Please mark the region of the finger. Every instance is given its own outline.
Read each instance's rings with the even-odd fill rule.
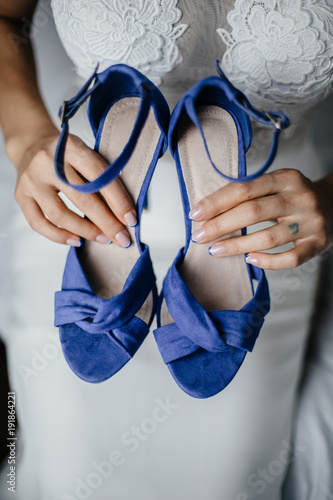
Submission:
[[[117,178],[100,191],[107,204],[118,219],[125,225],[129,225],[130,227],[134,227],[137,223],[137,216],[135,207],[133,202],[121,179]]]
[[[215,240],[224,235],[227,235],[233,232],[260,222],[266,221],[289,215],[290,208],[285,202],[280,195],[272,195],[243,203],[227,212],[216,217],[203,224],[201,228],[195,231],[192,236],[192,240],[197,243],[204,243]]]
[[[267,250],[292,242],[299,238],[300,234],[294,230],[291,231],[290,227],[286,224],[276,224],[275,226],[251,234],[224,240],[216,243],[209,248],[209,253],[215,257],[219,257],[244,254],[251,252]]]
[[[61,190],[76,207],[85,214],[94,225],[100,229],[99,242],[104,243],[112,241],[119,246],[127,249],[131,244],[130,236],[127,230],[123,225],[100,198],[97,194],[91,194],[81,193],[67,186],[59,186]],[[82,183],[83,182],[79,175],[72,173],[72,176],[76,184]]]
[[[292,169],[282,169],[271,173],[263,175],[257,179],[249,182],[237,183],[230,183],[208,196],[204,198],[196,205],[192,209],[189,215],[192,220],[203,221],[208,220],[237,206],[244,202],[265,196],[283,192],[289,190],[291,185],[294,187],[299,186],[303,183],[305,178],[299,171]]]
[[[101,243],[110,243],[110,239],[106,235],[102,234],[100,229],[91,222],[70,210],[54,190],[44,191],[43,194],[38,197],[37,201],[40,207],[43,212],[53,224],[81,237],[93,241],[95,240]]]
[[[320,253],[316,246],[315,240],[309,238],[301,241],[298,241],[294,248],[286,252],[274,254],[255,252],[250,253],[246,258],[246,262],[247,262],[263,269],[270,270],[278,270],[294,268],[299,266],[306,262]]]
[[[21,203],[21,208],[29,224],[32,228],[35,231],[49,239],[55,242],[79,247],[82,243],[78,235],[56,226],[51,222],[45,218],[42,210],[36,202],[32,199],[28,198]]]
[[[230,183],[210,195],[205,197],[196,205],[192,209],[189,215],[192,220],[209,220],[226,211],[237,206],[246,201],[264,196],[270,194],[274,194],[278,192],[279,187],[272,174],[266,174],[253,181],[241,183]]]
[[[115,216],[125,225],[135,226],[137,222],[136,211],[133,201],[130,196],[121,180],[117,178],[100,191],[107,204],[111,209]],[[72,149],[68,159],[70,165],[84,176],[88,181],[92,181],[101,175],[108,167],[108,163],[96,152],[91,149],[82,141],[76,138],[74,152]]]

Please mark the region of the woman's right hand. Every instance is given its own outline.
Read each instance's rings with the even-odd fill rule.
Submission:
[[[33,51],[29,36],[29,32],[37,0],[22,0],[15,2],[0,0],[0,65],[7,70],[0,72],[0,122],[8,156],[17,169],[18,174],[15,197],[31,227],[44,236],[59,243],[79,246],[81,238],[107,243],[111,241],[120,246],[127,247],[130,243],[130,238],[125,225],[136,225],[136,214],[134,204],[121,181],[117,179],[101,190],[100,194],[82,194],[67,186],[56,176],[53,165],[53,159],[59,132],[53,124],[39,92],[34,61]],[[77,137],[70,134],[66,149],[66,171],[69,181],[73,184],[83,183],[82,177],[89,181],[98,177],[106,169],[106,162]],[[69,209],[59,196],[60,190],[89,219],[84,219]],[[15,44],[14,39],[21,41]],[[26,38],[21,38],[24,32]]]
[[[102,189],[100,193],[105,201],[97,194],[87,194],[78,192],[64,184],[55,174],[53,163],[53,159],[59,133],[55,127],[51,126],[49,130],[45,131],[31,147],[26,147],[16,162],[18,173],[15,197],[31,227],[36,231],[51,240],[59,243],[77,246],[81,246],[81,238],[106,243],[113,242],[119,246],[126,247],[130,246],[130,237],[125,225],[135,226],[136,222],[136,211],[130,196],[119,178]],[[103,158],[85,144],[81,139],[74,135],[69,135],[66,150],[66,173],[69,180],[72,184],[83,184],[81,176],[88,180],[92,180],[100,175],[105,169],[107,164]],[[89,220],[83,218],[68,208],[59,195],[60,190]]]

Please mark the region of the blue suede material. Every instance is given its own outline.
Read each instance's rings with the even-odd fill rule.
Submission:
[[[243,351],[230,348],[230,352],[218,353],[213,353],[200,349],[186,358],[186,363],[174,361],[167,365],[175,381],[184,392],[193,397],[203,399],[211,397],[219,393],[230,383],[237,373],[245,357],[246,353]]]
[[[122,368],[133,356],[149,332],[149,326],[137,317],[134,317],[128,324],[124,325],[120,333],[116,330],[111,333],[91,334],[83,330],[74,323],[68,324],[60,327],[59,332],[62,349],[65,359],[72,370],[77,376],[85,381],[92,383],[97,383],[108,379]],[[125,348],[123,342],[116,340],[121,336],[127,340]]]
[[[163,294],[174,323],[167,325],[161,326],[159,303],[157,319],[158,327],[154,332],[154,336],[163,359],[178,384],[185,392],[194,397],[201,398],[211,397],[221,391],[233,378],[237,372],[247,352],[251,352],[270,307],[268,286],[264,271],[252,266],[252,277],[258,281],[255,295],[240,311],[226,310],[207,312],[194,297],[180,276],[178,270],[184,257],[184,253],[182,248],[169,270],[163,284]]]
[[[104,299],[95,295],[86,277],[80,261],[81,248],[70,247],[63,276],[62,290],[55,293],[55,325],[59,327],[60,339],[66,361],[76,375],[87,382],[102,382],[116,373],[133,357],[149,332],[149,327],[156,312],[157,292],[154,273],[148,247],[140,241],[140,225],[141,215],[150,182],[159,157],[164,153],[167,147],[167,132],[170,115],[168,105],[159,90],[143,75],[136,70],[125,65],[115,65],[98,74],[97,70],[74,98],[66,102],[62,115],[62,129],[55,156],[55,167],[57,174],[65,183],[69,184],[65,176],[64,163],[65,148],[69,130],[68,121],[89,96],[88,116],[96,139],[95,150],[98,150],[106,116],[112,105],[124,97],[141,97],[141,103],[135,125],[129,140],[122,153],[105,171],[97,180],[78,186],[71,186],[79,191],[89,193],[96,192],[117,177],[120,171],[124,168],[134,149],[150,109],[152,107],[161,132],[159,140],[141,188],[137,201],[138,224],[135,229],[135,243],[138,247],[140,256],[127,277],[121,293],[108,299]],[[148,325],[135,315],[152,291],[153,305]]]
[[[210,77],[194,85],[178,102],[171,116],[168,137],[170,149],[175,160],[183,204],[186,230],[186,242],[171,266],[164,281],[157,308],[157,328],[154,333],[159,350],[173,377],[181,389],[192,397],[201,398],[211,397],[225,388],[238,372],[247,352],[251,352],[270,307],[270,300],[267,280],[263,270],[247,264],[249,279],[258,281],[255,293],[251,300],[238,311],[230,310],[206,311],[195,298],[182,279],[178,271],[186,255],[190,241],[192,223],[188,217],[190,207],[181,165],[177,141],[177,126],[183,114],[186,113],[199,130],[212,166],[224,178],[235,181],[252,179],[262,174],[274,160],[280,131],[265,113],[254,109],[244,95],[233,86],[220,71],[221,78]],[[221,172],[212,162],[201,124],[196,111],[201,105],[215,105],[227,110],[233,118],[236,126],[239,145],[239,166],[237,179],[232,179]],[[265,165],[253,176],[246,176],[246,168],[245,153],[251,144],[252,134],[249,116],[269,126],[275,127],[271,152]],[[161,306],[164,298],[174,323],[161,326]],[[280,119],[281,130],[290,124],[288,120],[281,112],[271,112],[275,119]],[[247,233],[245,227],[241,233]],[[222,282],[216,286],[225,286]]]
[[[131,271],[120,294],[108,299],[104,299],[95,295],[87,280],[79,260],[80,249],[72,247],[69,252],[64,273],[62,290],[55,293],[55,326],[59,327],[60,337],[63,353],[68,364],[74,373],[82,379],[89,382],[102,382],[116,373],[136,352],[149,332],[149,326],[155,314],[157,294],[154,275],[148,247],[144,245],[144,250]],[[134,315],[140,308],[151,291],[153,291],[153,308],[149,325]]]
[[[126,65],[119,64],[111,66],[99,74],[96,70],[89,80],[73,98],[65,102],[61,109],[61,131],[55,154],[54,163],[55,171],[59,179],[66,184],[80,192],[91,193],[99,191],[118,176],[125,166],[132,154],[151,108],[153,108],[156,120],[161,130],[161,142],[158,156],[163,155],[167,148],[167,133],[170,114],[168,106],[163,96],[159,90],[150,80],[135,69]],[[104,118],[111,105],[123,98],[134,96],[141,98],[140,108],[130,137],[121,154],[96,180],[79,185],[73,185],[68,181],[65,171],[65,150],[69,132],[68,120],[73,116],[84,102],[90,97],[88,112],[90,123],[96,139],[95,149],[98,150],[100,137],[104,122]]]
[[[73,272],[76,268],[76,283],[75,288],[66,288],[64,283],[61,291],[55,293],[55,326],[58,326],[74,322],[81,328],[90,333],[94,334],[119,328],[130,320],[141,307],[155,284],[155,278],[149,254],[148,246],[144,251],[139,258],[133,267],[125,283],[121,293],[108,299],[104,299],[95,295],[91,288],[87,289],[86,284],[88,284],[83,271],[79,265],[72,266],[66,265],[64,276],[69,273],[73,278]],[[69,263],[76,259],[79,264],[77,248],[70,254]],[[90,322],[86,321],[87,317],[93,320]]]
[[[279,138],[281,131],[290,125],[289,119],[281,111],[274,111],[264,112],[253,107],[244,94],[234,87],[224,74],[217,63],[220,78],[215,76],[209,77],[197,83],[186,93],[182,97],[175,107],[170,120],[168,139],[171,152],[174,155],[177,148],[177,126],[180,116],[185,112],[200,131],[207,155],[213,168],[223,177],[229,181],[238,182],[249,181],[259,177],[267,170],[274,160],[277,150]],[[220,172],[212,160],[202,128],[195,109],[201,105],[215,105],[225,109],[231,114],[234,120],[239,138],[239,169],[237,178],[233,178]],[[246,168],[245,153],[250,146],[252,138],[252,131],[249,117],[269,127],[274,129],[271,149],[263,166],[254,174],[246,176]]]

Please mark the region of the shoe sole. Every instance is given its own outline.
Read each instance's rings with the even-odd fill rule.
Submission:
[[[253,292],[247,266],[243,255],[216,258],[210,255],[208,250],[212,243],[199,244],[191,241],[184,260],[178,270],[183,280],[193,295],[206,311],[239,310],[253,298]],[[194,206],[204,197],[211,194],[229,183],[213,169],[207,156],[201,136],[197,128],[185,113],[178,126],[178,149],[181,167],[190,206]],[[168,364],[169,369],[179,386],[191,396],[205,398],[214,395],[225,387],[236,374],[246,354],[234,351],[233,359],[227,361],[234,366],[224,374],[222,369],[210,374],[208,367],[211,361],[216,368],[225,362],[225,353],[211,353],[199,348],[199,351],[188,356],[184,360],[180,359]],[[231,177],[238,177],[238,136],[235,122],[229,112],[217,106],[198,106],[197,111],[213,162],[221,172]],[[168,310],[166,302],[164,299],[161,308],[161,326],[174,323],[174,321]],[[204,223],[192,221],[192,232],[200,228]],[[223,239],[240,236],[243,232],[239,231],[226,235]],[[222,381],[216,385],[217,379]]]
[[[125,282],[130,272],[140,255],[140,252],[135,240],[135,228],[127,227],[132,243],[129,248],[120,248],[116,244],[106,245],[90,241],[86,241],[80,256],[81,262],[89,282],[95,294],[106,299],[121,293]],[[122,99],[113,105],[106,116],[98,152],[109,164],[115,160],[121,153],[131,134],[140,105],[140,99],[135,97]],[[156,122],[153,110],[150,110],[148,118],[132,155],[121,174],[120,178],[135,204],[137,200],[160,136],[160,130]],[[148,324],[152,315],[153,305],[153,296],[152,291],[136,315]]]
[[[118,351],[111,355],[114,351],[114,343],[112,339],[108,340],[107,335],[112,336],[110,332],[104,332],[92,335],[82,330],[77,325],[65,325],[59,329],[65,358],[69,365],[79,378],[92,383],[102,382],[117,372],[132,358],[122,345]],[[80,257],[80,262],[86,277],[96,296],[107,299],[121,293],[127,278],[141,253],[135,237],[135,228],[127,227],[132,243],[129,248],[120,248],[116,244],[104,245],[97,242],[86,240],[82,248],[78,249]],[[140,107],[141,99],[134,97],[120,99],[107,112],[98,149],[99,154],[110,164],[120,155],[131,134]],[[133,202],[136,203],[160,138],[160,129],[157,124],[153,110],[151,109],[132,155],[121,174],[121,180],[132,198]],[[152,290],[143,305],[135,315],[149,326],[153,318],[155,310],[156,291]],[[74,339],[79,338],[89,355],[81,359],[80,345]],[[95,376],[96,370],[96,363],[98,363],[98,377]]]

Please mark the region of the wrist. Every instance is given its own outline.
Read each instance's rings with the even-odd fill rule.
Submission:
[[[31,157],[42,147],[44,143],[50,140],[50,139],[59,135],[59,130],[48,117],[43,119],[35,120],[32,126],[17,130],[16,133],[9,137],[5,137],[5,146],[7,155],[11,161],[18,170],[25,167],[27,162],[27,156]]]

